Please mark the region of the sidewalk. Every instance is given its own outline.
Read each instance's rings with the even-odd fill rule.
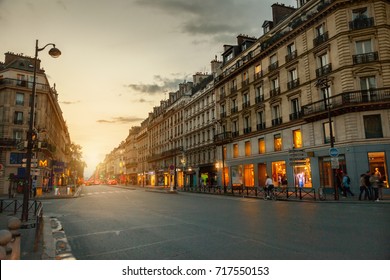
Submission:
[[[38,228],[36,224],[30,221],[30,220],[36,217],[30,211],[29,215],[29,223],[22,222],[22,227],[19,231],[21,236],[20,243],[20,260],[65,259],[73,259],[70,248],[63,233],[61,224],[53,218],[47,217],[44,216]],[[9,218],[14,217],[21,219],[21,212],[22,210],[20,206],[23,202],[23,194],[17,193],[14,198],[9,199],[7,194],[0,197],[4,203],[3,208],[8,204],[6,203],[12,203],[12,205],[0,213],[0,230],[7,230],[7,226]],[[48,199],[62,199],[77,198],[80,194],[82,187],[76,187],[73,192],[66,186],[59,187],[59,193],[52,190],[49,192],[43,192],[42,195],[30,199],[30,201],[38,201]],[[18,210],[14,214],[14,205],[18,206]],[[16,199],[17,203],[14,203]]]

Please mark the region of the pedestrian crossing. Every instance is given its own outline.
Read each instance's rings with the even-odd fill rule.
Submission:
[[[86,193],[82,193],[81,192],[80,197],[85,197],[99,195],[115,194],[122,193],[126,193],[124,192],[128,193],[128,190],[115,190],[111,191],[93,191]]]

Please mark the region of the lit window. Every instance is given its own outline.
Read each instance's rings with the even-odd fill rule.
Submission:
[[[294,130],[293,133],[293,143],[295,148],[301,148],[302,146],[302,139],[301,130]]]
[[[274,151],[281,151],[282,149],[282,141],[281,134],[275,134],[274,137]]]
[[[233,147],[233,157],[236,158],[239,156],[238,144],[234,144]]]
[[[265,142],[264,138],[259,138],[258,141],[258,153],[261,154],[265,154]]]
[[[250,141],[246,141],[245,144],[245,156],[250,156],[251,154],[251,145]]]

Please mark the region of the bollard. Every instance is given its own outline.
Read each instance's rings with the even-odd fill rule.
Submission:
[[[20,258],[20,245],[21,241],[20,237],[21,235],[19,230],[21,227],[21,220],[15,217],[11,217],[8,221],[8,228],[12,235],[12,239],[10,243],[10,245],[12,249],[11,256],[10,254],[9,259],[14,260],[19,260]]]
[[[8,256],[10,256],[12,252],[12,248],[8,246],[9,243],[12,239],[12,235],[10,231],[8,230],[0,230],[0,245],[2,249],[0,250],[3,252],[5,252],[5,259],[8,259]]]

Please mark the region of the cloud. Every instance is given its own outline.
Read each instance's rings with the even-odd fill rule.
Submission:
[[[270,8],[264,9],[264,2],[255,0],[215,0],[211,1],[197,0],[187,1],[189,0],[136,0],[137,5],[157,9],[181,19],[182,22],[180,28],[181,32],[193,36],[203,36],[209,38],[214,42],[227,43],[220,40],[227,38],[234,38],[238,35],[243,33],[252,36],[259,31],[262,23],[260,19],[264,20],[268,18],[269,14]],[[198,39],[193,42],[203,42]]]
[[[106,124],[124,124],[135,123],[133,122],[139,123],[145,119],[143,118],[137,117],[131,116],[133,117],[114,117],[108,120],[102,119],[96,121],[97,123]]]
[[[123,86],[125,87],[131,91],[134,91],[140,93],[147,94],[152,96],[157,94],[161,94],[167,91],[173,91],[178,89],[178,85],[184,81],[189,76],[186,74],[172,74],[173,78],[171,78],[163,77],[159,75],[156,75],[153,77],[155,81],[149,84],[130,84]],[[181,76],[183,78],[177,78]]]

